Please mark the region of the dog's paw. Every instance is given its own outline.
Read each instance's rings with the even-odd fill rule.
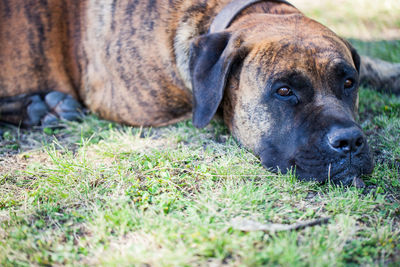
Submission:
[[[62,120],[72,121],[81,119],[83,115],[83,111],[82,107],[79,102],[75,100],[72,96],[59,92],[54,91],[47,94],[43,96],[39,95],[34,95],[30,97],[26,110],[26,117],[24,121],[23,120],[23,125],[28,127],[33,126],[41,126],[46,127],[51,126],[55,126]]]

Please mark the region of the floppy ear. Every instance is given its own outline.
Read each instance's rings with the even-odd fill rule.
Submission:
[[[195,127],[200,128],[205,127],[211,120],[215,114],[223,97],[224,91],[228,78],[231,67],[240,54],[240,48],[234,45],[230,33],[226,32],[218,32],[201,36],[193,42],[191,46],[189,62],[190,70],[190,75],[192,80],[193,96],[193,123]],[[236,41],[236,44],[241,43]]]
[[[360,69],[361,61],[360,57],[356,49],[352,46],[350,42],[344,39],[342,39],[348,48],[351,52],[352,58],[355,66],[358,73],[360,73]]]
[[[351,45],[350,46],[350,51],[351,49],[352,56],[357,72],[360,73],[360,69],[361,61],[360,57],[356,49]]]

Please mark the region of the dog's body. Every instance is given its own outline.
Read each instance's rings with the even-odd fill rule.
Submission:
[[[259,1],[239,12],[227,29],[216,32],[208,32],[215,18],[232,0],[152,0],[148,1],[128,0],[5,0],[0,2],[0,111],[3,121],[33,125],[57,116],[65,119],[76,103],[59,105],[65,96],[46,94],[57,90],[82,101],[86,107],[106,119],[136,126],[160,126],[170,124],[189,117],[193,106],[195,126],[205,126],[214,115],[218,107],[222,107],[226,124],[238,140],[261,157],[265,166],[283,170],[296,166],[301,177],[311,179],[323,173],[317,180],[325,180],[327,176],[335,176],[335,180],[347,183],[348,179],[373,170],[367,146],[354,121],[357,93],[355,88],[348,92],[348,100],[333,89],[335,79],[330,64],[335,61],[344,68],[349,82],[358,83],[359,58],[349,44],[321,25],[305,17],[294,6],[273,1]],[[333,156],[326,156],[340,134],[332,129],[346,130],[346,136],[358,135],[347,139],[351,144],[359,140],[362,144],[355,148],[349,145],[350,152],[334,154],[345,147],[334,147]],[[271,96],[265,88],[285,89],[293,81],[300,84],[304,92],[298,92],[295,99],[289,95]],[[360,67],[378,76],[375,80],[382,80],[387,74],[380,74],[373,62]],[[287,82],[281,77],[278,85],[271,79],[295,69]],[[315,125],[305,127],[311,116]],[[279,147],[275,143],[287,143],[285,149]],[[328,124],[327,120],[338,121],[335,125]],[[326,105],[333,107],[333,111],[325,110]],[[301,109],[294,101],[305,104]],[[313,91],[306,92],[306,87],[312,87]],[[304,168],[316,168],[306,172]],[[276,155],[273,160],[268,155]],[[294,136],[292,131],[300,132]]]
[[[167,7],[168,1],[63,1],[56,0],[42,1],[33,0],[22,1],[9,0],[0,2],[0,40],[1,44],[0,55],[0,77],[1,97],[41,92],[60,91],[78,98],[84,103],[86,107],[107,119],[132,125],[160,126],[178,121],[188,116],[191,111],[191,96],[179,74],[174,55],[174,37],[179,19],[177,14],[182,7],[178,2]]]

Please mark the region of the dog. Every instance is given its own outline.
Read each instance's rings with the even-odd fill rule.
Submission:
[[[195,127],[205,127],[219,110],[232,135],[245,147],[255,153],[267,169],[284,172],[293,169],[301,180],[328,181],[347,185],[360,176],[373,172],[373,160],[364,134],[355,120],[360,79],[381,87],[385,86],[398,93],[400,86],[400,66],[368,58],[361,58],[351,45],[324,26],[305,16],[287,1],[277,0],[147,0],[2,0],[0,4],[0,117],[2,121],[29,127],[37,125],[52,125],[60,119],[74,120],[80,117],[81,103],[91,111],[106,119],[133,126],[162,126],[172,124],[192,116]]]

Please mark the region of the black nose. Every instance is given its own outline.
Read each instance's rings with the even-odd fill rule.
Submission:
[[[343,154],[347,153],[358,154],[363,148],[366,142],[365,138],[361,130],[355,127],[351,127],[349,128],[334,128],[327,134],[329,144],[333,150]]]

